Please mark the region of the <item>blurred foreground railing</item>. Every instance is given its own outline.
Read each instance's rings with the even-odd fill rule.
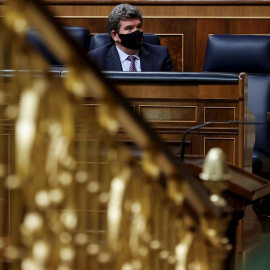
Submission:
[[[208,193],[189,172],[185,166],[174,159],[158,138],[143,121],[136,116],[116,90],[91,64],[87,58],[55,23],[39,2],[34,0],[18,1],[8,1],[7,12],[1,24],[1,42],[0,71],[10,65],[16,72],[11,76],[6,76],[7,72],[2,72],[0,95],[1,104],[0,193],[1,200],[0,217],[0,247],[1,269],[22,269],[26,270],[53,269],[61,270],[72,269],[212,269],[225,269],[225,259],[233,247],[226,235],[231,218],[226,208],[216,206],[210,201]],[[46,44],[70,72],[68,77],[60,80],[57,75],[49,70],[47,62],[24,41],[27,26],[34,26],[41,32]],[[141,151],[140,158],[134,156],[126,146],[118,142],[117,135],[119,127],[127,131]],[[100,105],[92,108],[83,105],[83,98],[90,95],[99,100]]]

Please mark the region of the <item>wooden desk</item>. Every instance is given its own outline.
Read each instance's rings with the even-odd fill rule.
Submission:
[[[180,153],[180,146],[183,134],[187,129],[193,126],[211,121],[216,121],[225,122],[230,120],[235,121],[242,121],[246,119],[248,114],[245,104],[247,100],[246,95],[246,74],[235,75],[208,73],[136,73],[134,78],[123,76],[125,72],[115,73],[108,72],[104,75],[109,78],[118,85],[119,90],[129,103],[132,109],[140,116],[144,118],[159,135],[169,146],[174,155],[179,157]],[[185,143],[185,150],[186,158],[196,158],[203,157],[213,147],[218,147],[222,148],[227,156],[229,162],[242,168],[251,162],[251,151],[247,152],[254,146],[247,143],[249,134],[248,127],[241,125],[222,123],[216,123],[191,132],[187,135]],[[89,106],[90,111],[92,106],[97,106],[98,102],[89,97],[85,97],[85,105]],[[119,139],[127,142],[132,143],[130,139],[123,130],[119,134]],[[63,71],[60,77],[68,76],[68,72]],[[13,128],[11,131],[13,137]],[[4,104],[1,106],[8,106]]]
[[[160,136],[164,141],[168,143],[174,155],[179,156],[180,152],[180,146],[183,134],[187,129],[193,126],[211,121],[216,121],[225,122],[230,120],[235,121],[243,121],[245,118],[245,104],[246,78],[245,74],[237,75],[202,73],[159,73],[155,75],[152,73],[138,73],[130,75],[122,72],[118,73],[110,72],[106,72],[105,75],[116,83],[120,91],[129,103],[131,107],[139,116],[143,117]],[[202,157],[213,147],[219,147],[223,149],[227,156],[229,162],[242,168],[250,161],[251,157],[244,154],[245,144],[245,136],[247,136],[247,131],[244,125],[223,123],[216,123],[191,132],[186,136],[185,148],[186,158],[197,157]],[[89,97],[85,98],[86,105],[90,107],[97,106],[97,102]],[[124,132],[120,132],[118,139],[132,143]]]

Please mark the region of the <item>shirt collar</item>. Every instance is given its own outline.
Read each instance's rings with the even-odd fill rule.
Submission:
[[[129,55],[125,53],[115,45],[118,52],[121,63],[123,63]],[[139,54],[139,52],[137,52],[137,53],[132,56],[135,56],[138,60],[140,59]]]

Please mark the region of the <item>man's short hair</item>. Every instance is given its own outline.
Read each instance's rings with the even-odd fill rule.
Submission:
[[[114,30],[117,32],[115,33],[119,33],[120,25],[120,20],[122,19],[126,20],[133,19],[140,19],[141,23],[142,21],[142,17],[141,13],[138,8],[129,4],[121,4],[119,5],[118,5],[113,9],[108,18],[108,21],[107,26],[109,35],[111,36],[111,31]]]

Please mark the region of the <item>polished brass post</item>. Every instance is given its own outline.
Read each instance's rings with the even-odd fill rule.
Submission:
[[[204,217],[201,220],[202,224],[201,229],[206,238],[210,243],[208,250],[209,263],[209,268],[215,270],[225,270],[225,261],[229,252],[232,250],[232,246],[228,237],[227,234],[228,227],[231,220],[231,216],[230,213],[226,213],[226,206],[228,205],[222,194],[228,186],[228,180],[230,179],[230,175],[228,166],[226,162],[226,158],[224,152],[219,148],[212,148],[207,154],[204,162],[202,171],[200,175],[199,175],[202,181],[204,186],[209,190],[210,194],[210,199],[215,205],[221,209],[223,209],[226,214],[218,219],[209,217],[208,218]]]

